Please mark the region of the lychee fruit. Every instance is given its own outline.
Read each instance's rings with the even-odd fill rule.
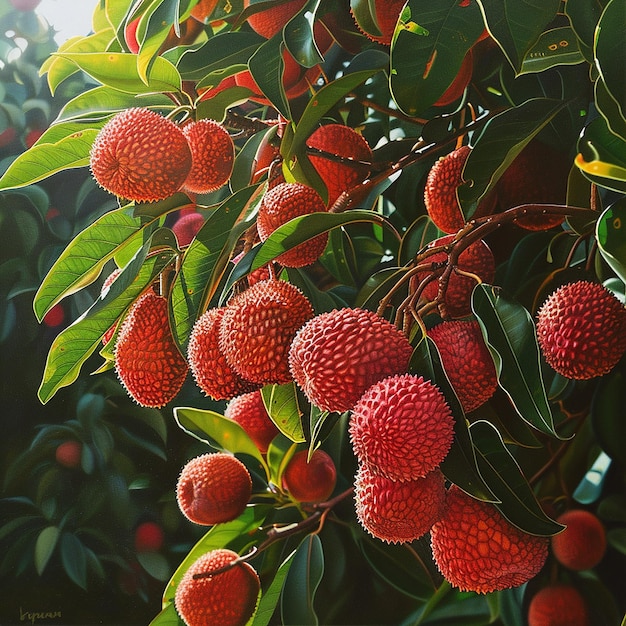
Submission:
[[[260,581],[258,575],[252,566],[246,562],[241,562],[231,565],[238,558],[238,554],[228,549],[215,549],[200,557],[187,571],[177,586],[175,597],[175,608],[187,626],[240,626],[248,623],[255,613],[260,589]]]
[[[243,513],[252,494],[252,483],[250,474],[246,466],[233,455],[221,452],[204,454],[188,461],[179,476],[176,489],[177,502],[182,513],[192,522],[202,525],[212,525],[233,520]]]
[[[282,486],[290,495],[293,499],[299,502],[316,503],[327,500],[335,489],[337,474],[335,465],[329,454],[320,449],[316,449],[308,460],[308,450],[303,450],[296,452],[287,465],[282,477]]]
[[[164,541],[164,533],[162,527],[154,522],[148,521],[139,524],[135,530],[134,537],[134,545],[136,552],[140,553],[149,552],[156,552],[162,548]]]
[[[610,372],[626,351],[626,308],[609,290],[599,283],[581,280],[561,286],[549,296],[539,310],[537,316],[537,337],[546,361],[557,372],[568,379],[583,380],[598,377]]]
[[[375,537],[387,543],[401,543],[410,542],[422,537],[443,514],[446,490],[443,474],[439,470],[435,470],[418,479],[401,482],[393,481],[385,477],[373,473],[367,465],[361,465],[355,478],[355,501],[357,518],[365,530]]]
[[[259,210],[257,220],[257,228],[261,241],[265,241],[276,229],[295,217],[320,212],[326,212],[327,208],[318,193],[312,188],[306,185],[297,183],[281,183],[266,192],[263,197]],[[277,257],[276,261],[286,267],[298,268],[309,265],[318,259],[326,247],[329,233],[323,233],[291,249]]]
[[[580,592],[574,586],[563,584],[555,584],[541,589],[532,597],[528,610],[528,626],[589,626],[589,616],[587,606]]]
[[[219,347],[219,328],[225,312],[224,306],[207,310],[195,323],[190,334],[187,352],[189,365],[196,384],[206,395],[216,400],[230,399],[257,389],[258,385],[244,379],[232,369]]]
[[[116,371],[120,380],[132,398],[142,406],[158,408],[163,407],[177,395],[186,378],[188,370],[187,363],[177,348],[169,324],[167,299],[150,291],[143,294],[131,307],[121,326],[115,346],[114,358]]]
[[[341,412],[351,410],[366,390],[376,382],[390,376],[407,372],[412,346],[404,335],[392,324],[375,313],[364,309],[354,308],[343,308],[320,314],[307,322],[295,336],[289,352],[289,362],[293,378],[311,402],[322,410]]]
[[[372,385],[363,395],[353,408],[349,429],[353,449],[360,463],[367,464],[372,473],[397,481],[415,480],[424,476],[440,465],[450,449],[454,436],[454,422],[450,408],[442,393],[437,386],[421,377],[405,374],[390,377]]]
[[[90,159],[91,171],[98,184],[108,191],[125,199],[138,202],[149,202],[166,199],[180,189],[191,169],[192,157],[188,142],[180,128],[172,121],[148,109],[138,107],[123,110],[106,123],[97,135],[91,150]]]
[[[65,311],[63,306],[61,303],[57,303],[46,313],[42,319],[42,323],[49,328],[55,328],[59,326],[64,322],[65,318]]]
[[[443,298],[443,307],[440,303],[440,311],[448,318],[460,318],[471,314],[471,294],[478,281],[469,276],[465,276],[452,271]],[[458,256],[457,267],[462,271],[476,275],[482,282],[489,283],[493,281],[495,274],[495,262],[493,254],[487,244],[482,239],[472,243]],[[427,284],[422,292],[423,298],[428,301],[433,301],[437,298],[439,289],[439,280],[432,280]],[[426,261],[435,264],[442,264],[448,262],[448,252],[442,251],[429,256]],[[454,235],[448,235],[431,242],[428,247],[435,247],[448,244],[453,241]],[[415,279],[411,281],[412,289],[416,288],[417,284],[428,277],[428,272],[420,272]]]
[[[566,568],[577,571],[592,569],[599,564],[603,557],[607,546],[606,532],[602,523],[596,515],[584,509],[571,509],[559,516],[556,521],[566,526],[565,530],[551,537],[551,547],[554,557]]]
[[[406,0],[375,0],[375,18],[381,35],[375,35],[364,30],[361,25],[357,22],[359,28],[370,40],[386,45],[390,45],[396,24]]]
[[[237,423],[243,428],[262,454],[266,453],[270,443],[279,434],[279,430],[271,419],[267,411],[260,391],[256,391],[243,394],[232,399],[228,404],[225,411],[225,416],[231,419]]]
[[[473,411],[489,400],[496,390],[498,383],[497,376],[493,359],[485,343],[478,322],[474,320],[460,320],[456,321],[445,321],[428,330],[428,335],[434,342],[441,357],[442,365],[453,388],[465,412]]]
[[[183,190],[193,193],[204,194],[218,189],[228,181],[232,173],[234,162],[234,143],[228,131],[219,123],[210,119],[202,119],[184,126],[182,131],[189,144],[192,157],[192,165],[183,185]]]
[[[306,0],[289,0],[275,7],[266,9],[253,14],[248,17],[247,22],[253,30],[263,37],[269,39],[282,30],[286,23],[300,11],[306,5]],[[244,10],[255,3],[250,0],[244,0]]]
[[[445,233],[455,233],[465,225],[465,219],[457,195],[457,190],[463,182],[462,171],[471,151],[470,146],[464,145],[437,160],[430,170],[427,176],[424,197],[425,206],[429,216],[435,225]],[[495,207],[496,195],[490,192],[480,203],[472,217],[479,217],[491,214]]]
[[[193,18],[203,23],[210,17],[217,5],[219,0],[199,0],[197,4],[191,9],[190,14]]]
[[[204,218],[201,214],[194,212],[181,215],[172,226],[172,231],[175,233],[180,249],[189,245],[205,222]]]
[[[220,327],[219,338],[219,348],[226,358],[227,363],[242,377],[253,382],[263,384],[283,384],[291,381],[288,359],[288,351],[294,336],[306,321],[313,317],[313,309],[309,301],[299,289],[286,281],[270,279],[256,283],[243,292],[236,295],[227,304]]]
[[[475,499],[454,485],[447,492],[444,517],[431,527],[431,545],[434,559],[441,574],[454,586],[463,591],[486,593],[519,586],[530,580],[542,569],[548,554],[548,538],[525,533],[507,521],[493,504]]]
[[[338,124],[326,124],[316,129],[307,140],[306,144],[309,149],[309,160],[325,184],[328,193],[327,206],[332,207],[339,196],[344,192],[349,192],[367,178],[369,174],[373,157],[371,149],[364,137],[349,126]]]
[[[58,445],[55,451],[55,459],[57,463],[69,469],[74,469],[80,466],[83,446],[81,442],[74,440],[68,440]]]

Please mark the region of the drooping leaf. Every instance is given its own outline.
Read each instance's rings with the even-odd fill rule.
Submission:
[[[283,29],[282,34],[286,47],[289,52],[300,65],[306,68],[310,68],[317,64],[322,62],[323,58],[315,42],[312,26],[312,21],[315,17],[316,10],[320,3],[320,0],[316,0],[314,7],[309,11],[308,7],[300,11],[292,18],[287,23]]]
[[[610,131],[621,139],[626,141],[626,118],[622,112],[618,102],[608,90],[601,76],[596,80],[594,93],[596,106],[606,122],[607,126]]]
[[[296,549],[285,558],[279,567],[270,585],[263,593],[251,626],[268,626],[274,613],[282,592],[286,578],[294,561]]]
[[[184,626],[184,623],[179,616],[173,603],[168,603],[156,617],[150,622],[149,626]]]
[[[85,547],[80,539],[73,534],[68,532],[64,532],[61,538],[60,543],[61,561],[66,572],[72,581],[82,589],[86,589],[87,585],[87,557]]]
[[[287,438],[296,443],[301,443],[305,441],[302,423],[302,411],[299,405],[297,396],[295,382],[279,385],[267,385],[261,389],[264,404],[269,415],[272,420],[277,427]]]
[[[584,62],[585,58],[579,46],[579,41],[573,29],[569,25],[548,30],[543,33],[535,44],[526,53],[523,60],[520,73],[542,72],[559,65],[574,65]]]
[[[41,576],[45,569],[57,545],[60,534],[60,529],[56,526],[49,526],[40,531],[35,544],[34,560],[37,573]]]
[[[594,394],[591,409],[591,421],[594,433],[602,449],[613,459],[623,464],[626,460],[626,455],[623,444],[626,433],[626,425],[620,410],[626,400],[626,382],[624,374],[620,369],[615,369],[606,376],[602,378]]]
[[[622,280],[626,282],[626,240],[624,236],[626,229],[626,201],[622,198],[604,210],[596,224],[596,239],[598,246],[603,258],[613,270]]]
[[[261,91],[278,111],[287,119],[292,118],[289,100],[285,93],[283,82],[283,71],[284,67],[282,34],[279,33],[261,45],[251,57],[248,64],[249,70],[255,82]]]
[[[593,62],[593,50],[595,29],[602,13],[603,6],[600,0],[569,0],[565,5],[565,13],[568,17],[572,27],[580,43],[581,50],[585,55],[588,62]]]

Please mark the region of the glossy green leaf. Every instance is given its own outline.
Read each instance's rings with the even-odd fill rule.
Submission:
[[[84,544],[76,536],[68,532],[64,532],[61,538],[60,545],[61,560],[66,573],[74,583],[83,589],[87,588],[87,557]]]
[[[324,555],[321,541],[316,533],[306,537],[297,548],[293,562],[286,578],[281,600],[281,615],[284,624],[296,624],[303,626],[317,626],[319,622],[314,606],[315,594],[323,576],[324,568]]]
[[[589,62],[593,62],[593,52],[595,29],[602,13],[603,7],[602,3],[598,0],[569,0],[565,5],[565,13],[568,17],[571,25],[580,42],[581,48]]]
[[[294,549],[280,565],[270,585],[263,593],[251,626],[268,626],[278,604],[284,585],[285,580],[291,568],[297,551]]]
[[[556,16],[560,6],[560,0],[477,0],[482,10],[489,31],[499,44],[514,69],[519,73],[525,55],[547,26]]]
[[[596,224],[596,239],[598,246],[603,258],[613,270],[622,280],[626,282],[626,239],[624,235],[626,231],[626,201],[622,198],[604,210]]]
[[[553,419],[541,373],[539,348],[537,342],[534,323],[529,313],[523,306],[509,298],[497,287],[481,284],[475,287],[472,297],[472,307],[480,325],[484,337],[495,363],[499,383],[511,400],[521,418],[539,431],[557,437],[554,427]]]
[[[626,463],[626,451],[623,444],[626,433],[626,423],[623,417],[622,407],[626,401],[626,377],[621,369],[616,369],[601,379],[594,394],[591,409],[591,421],[594,433],[602,449],[613,459],[621,463]]]
[[[559,65],[574,65],[584,62],[585,58],[580,48],[578,39],[573,29],[569,25],[548,30],[543,33],[538,40],[528,51],[524,57],[520,74],[542,72]]]
[[[38,536],[35,544],[34,559],[36,571],[41,576],[45,569],[57,545],[60,534],[60,529],[56,526],[48,526],[41,531]]]
[[[310,68],[324,60],[315,42],[312,27],[312,21],[309,20],[309,8],[305,5],[305,9],[300,11],[292,18],[287,23],[283,29],[282,34],[286,47],[289,52],[298,63],[305,68]],[[310,10],[314,18],[316,7],[320,5],[320,0],[316,0],[315,5]]]
[[[608,129],[622,140],[626,140],[626,119],[617,101],[607,88],[601,76],[597,78],[595,85],[594,93],[596,106],[606,122]]]
[[[35,145],[15,159],[0,179],[0,190],[14,189],[35,183],[48,177],[58,172],[73,168],[84,167],[89,164],[89,154],[94,140],[100,129],[85,128],[68,136],[53,144],[48,143]]]
[[[184,623],[179,616],[173,603],[168,603],[158,615],[150,622],[149,626],[184,626]]]
[[[287,119],[292,118],[289,100],[285,93],[282,76],[284,68],[282,34],[278,34],[261,45],[251,57],[248,64],[251,75],[261,91],[278,111]]]
[[[141,552],[137,554],[137,559],[145,571],[154,579],[164,582],[170,578],[171,574],[171,568],[167,560],[164,555],[157,552]]]
[[[564,527],[546,516],[516,461],[503,442],[500,435],[493,425],[482,419],[469,426],[476,450],[478,464],[482,475],[500,501],[495,505],[510,522],[527,533],[536,535],[549,536],[561,531]]]
[[[261,389],[264,404],[270,417],[282,434],[295,443],[301,443],[305,441],[302,423],[303,414],[298,402],[295,383],[292,382],[281,385],[267,385]]]
[[[374,3],[369,0],[350,0],[350,10],[354,18],[360,29],[364,32],[374,36],[380,36],[381,32],[376,20],[375,7]]]
[[[594,503],[602,496],[605,481],[612,463],[610,458],[605,452],[601,452],[596,459],[591,467],[586,473],[573,492],[572,497],[575,501],[585,505],[589,505]]]
[[[270,473],[270,481],[275,485],[282,485],[282,475],[293,455],[298,450],[298,444],[294,442],[286,436],[279,434],[270,443],[266,455],[268,465]]]

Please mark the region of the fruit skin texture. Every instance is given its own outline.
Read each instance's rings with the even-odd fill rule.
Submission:
[[[542,589],[533,596],[528,609],[528,626],[589,626],[589,617],[587,607],[584,600],[578,590],[573,586],[562,584],[557,584]]]
[[[158,408],[163,407],[176,396],[185,381],[188,370],[187,362],[180,353],[173,339],[169,324],[167,299],[150,291],[140,297],[132,306],[128,314],[122,323],[115,346],[115,368],[119,378],[131,397],[142,406]]]
[[[208,193],[217,189],[227,182],[232,173],[234,162],[234,143],[229,133],[222,125],[211,119],[202,119],[191,123],[183,127],[182,131],[189,144],[192,157],[192,164],[188,175],[183,184],[183,190],[200,194]]]
[[[309,502],[318,503],[326,500],[331,496],[336,484],[336,467],[331,457],[324,450],[318,449],[313,452],[311,457],[307,462],[308,450],[302,450],[294,454],[284,471],[282,479],[283,488],[288,491],[291,497],[299,502]]]
[[[444,316],[451,318],[460,318],[471,314],[471,296],[473,289],[477,283],[473,278],[457,274],[453,271],[450,276],[443,300]],[[469,245],[466,249],[462,251],[457,260],[458,269],[477,275],[483,282],[488,283],[493,281],[495,274],[495,262],[492,252],[484,241],[478,240]],[[436,299],[439,287],[439,280],[432,280],[424,289],[422,294],[425,299],[431,301]],[[445,263],[448,259],[447,253],[443,251],[427,257],[427,263]],[[454,235],[447,235],[432,242],[429,247],[441,246],[452,242]],[[416,280],[411,283],[413,287],[428,276],[428,272],[420,272]]]
[[[134,542],[135,550],[140,553],[147,552],[156,552],[162,548],[164,540],[164,535],[163,530],[159,524],[149,521],[141,523],[136,529],[134,536]]]
[[[137,202],[150,202],[165,199],[178,191],[188,175],[192,162],[191,151],[182,130],[171,121],[148,109],[136,107],[120,112],[108,121],[97,135],[91,150],[90,159],[91,171],[98,184],[115,195]]]
[[[180,216],[172,226],[172,230],[176,235],[179,247],[184,247],[190,244],[193,239],[204,223],[204,217],[198,213],[189,213]]]
[[[309,186],[297,183],[281,183],[266,192],[263,197],[259,210],[257,220],[257,227],[261,241],[265,241],[276,229],[293,218],[318,212],[326,212],[326,206],[317,192]],[[298,268],[309,265],[318,259],[325,249],[328,238],[328,233],[323,233],[301,244],[277,257],[276,261],[286,267]]]
[[[592,569],[599,564],[605,553],[607,544],[605,528],[596,515],[583,509],[570,509],[557,518],[558,522],[568,527],[558,534],[551,537],[551,547],[553,555],[561,564],[569,569],[577,571]]]
[[[318,155],[313,152],[309,154],[310,161],[322,179],[326,186],[328,194],[327,206],[331,207],[343,191],[348,192],[366,179],[370,171],[370,166],[373,156],[370,146],[360,134],[350,127],[340,124],[327,124],[320,127],[314,131],[306,141],[307,147],[323,151],[345,159],[344,161],[334,160]]]
[[[387,377],[407,372],[412,346],[403,334],[392,324],[374,312],[356,308],[343,308],[324,313],[315,317],[303,326],[294,339],[289,352],[289,364],[293,378],[311,402],[323,410],[341,412],[351,410],[364,392],[374,383]]]
[[[226,408],[224,415],[237,423],[243,428],[262,454],[266,453],[269,445],[275,436],[279,434],[279,430],[271,419],[265,407],[261,393],[259,390],[244,394],[232,399]]]
[[[442,519],[434,524],[431,530],[431,545],[434,559],[440,572],[454,586],[463,591],[485,593],[519,586],[533,578],[542,569],[547,557],[549,539],[527,534],[510,524],[492,504],[476,500],[453,485],[448,491],[446,499],[446,510]]]
[[[269,39],[279,32],[291,18],[303,8],[307,0],[291,0],[273,8],[269,8],[251,15],[248,17],[247,21],[251,28],[260,35]],[[244,0],[244,9],[254,4],[251,0]]]
[[[69,469],[74,469],[80,466],[82,451],[82,443],[74,440],[69,440],[60,444],[55,451],[55,459],[57,463]]]
[[[421,478],[439,466],[449,451],[454,435],[454,425],[451,410],[442,393],[436,385],[417,376],[406,374],[389,377],[371,386],[354,406],[349,428],[353,449],[360,463],[368,465],[371,472],[395,481],[406,481]]]
[[[363,31],[368,38],[384,45],[390,45],[395,28],[397,22],[403,7],[405,0],[376,0],[375,5],[376,21],[381,35],[376,35]],[[360,25],[356,25],[362,30]]]
[[[230,399],[255,390],[259,386],[244,379],[232,369],[219,347],[219,329],[226,308],[221,307],[207,310],[195,323],[189,338],[187,357],[191,371],[197,385],[206,395],[216,400]]]
[[[588,281],[579,281],[561,286],[547,298],[537,314],[537,337],[544,356],[547,362],[555,371],[569,379],[584,380],[604,375],[613,369],[626,350],[626,309],[616,297],[601,284]]]
[[[298,288],[286,281],[269,279],[255,284],[231,299],[227,306],[220,326],[219,339],[219,347],[232,369],[245,379],[260,384],[283,384],[291,381],[288,359],[289,347],[296,333],[314,314],[311,304]]]
[[[245,465],[231,454],[218,452],[205,454],[190,460],[184,467],[178,479],[176,491],[177,502],[182,513],[192,522],[202,525],[211,525],[231,521],[243,513],[252,493],[252,484],[251,477]]]
[[[213,575],[194,579],[194,575],[217,572],[239,557],[237,553],[227,549],[216,549],[202,556],[188,569],[178,585],[175,596],[175,608],[187,626],[241,626],[249,621],[256,609],[260,587],[260,581],[257,573],[250,564],[243,562]]]
[[[463,215],[457,196],[457,189],[463,183],[462,170],[471,151],[470,146],[464,145],[437,160],[430,170],[427,176],[424,194],[425,207],[432,221],[438,228],[446,233],[455,233],[462,228],[466,221]],[[473,217],[479,217],[491,214],[495,206],[495,194],[489,194],[479,204]]]
[[[367,465],[360,465],[355,480],[355,502],[357,518],[365,530],[375,537],[387,543],[404,543],[418,539],[428,532],[434,523],[440,519],[443,513],[445,498],[445,483],[443,475],[439,470],[434,470],[422,478],[403,482],[397,482],[373,473]]]
[[[454,389],[465,412],[474,410],[489,400],[496,390],[498,382],[494,363],[490,353],[484,341],[478,322],[474,320],[460,320],[443,322],[428,330],[428,335],[435,343],[441,357],[442,363],[451,384]]]

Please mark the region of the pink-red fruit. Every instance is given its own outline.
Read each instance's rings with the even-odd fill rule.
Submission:
[[[596,515],[583,509],[571,509],[559,516],[556,521],[566,526],[565,530],[551,537],[551,547],[553,555],[561,564],[569,569],[577,571],[592,569],[599,564],[605,553],[607,544],[605,528]]]
[[[268,39],[280,32],[287,22],[293,17],[305,6],[307,0],[289,0],[275,7],[265,9],[257,12],[249,16],[247,21],[251,28],[260,35]],[[255,2],[248,0],[244,0],[244,8],[254,6]]]
[[[262,454],[266,453],[270,443],[279,434],[279,430],[271,419],[266,409],[261,393],[259,390],[244,394],[232,399],[225,409],[225,416],[231,419],[237,423],[243,428]]]
[[[555,584],[540,590],[534,595],[529,605],[528,614],[528,626],[589,626],[589,618],[587,606],[579,591],[573,586],[562,584]]]
[[[581,380],[602,376],[612,370],[626,350],[626,308],[613,294],[600,284],[581,280],[560,287],[548,297],[537,314],[537,337],[544,356],[547,362],[553,369],[566,378]]]
[[[216,549],[202,556],[187,570],[177,587],[175,595],[175,608],[187,626],[242,626],[248,623],[256,609],[260,588],[260,581],[257,573],[249,563],[242,562],[229,566],[238,558],[238,554],[228,549]]]
[[[321,502],[327,500],[331,495],[336,485],[336,467],[331,457],[325,451],[317,449],[308,460],[308,450],[297,451],[287,465],[282,478],[283,487],[293,499],[299,502]]]
[[[371,386],[354,406],[349,428],[353,449],[360,463],[368,465],[371,472],[395,481],[408,481],[421,478],[439,466],[449,451],[454,435],[454,423],[451,411],[442,393],[437,386],[421,377],[405,374],[387,378]]]
[[[154,522],[143,522],[136,528],[134,538],[134,544],[136,552],[140,553],[149,552],[156,552],[162,548],[164,540],[164,535],[163,530],[160,525]]]
[[[204,217],[198,213],[186,213],[188,214],[181,215],[172,226],[172,230],[176,236],[180,248],[188,246],[192,241],[204,223]]]
[[[243,513],[252,493],[252,481],[246,466],[233,455],[219,452],[202,455],[191,460],[185,465],[179,477],[176,490],[177,502],[182,513],[192,522],[202,525],[211,525],[231,521]]]
[[[69,440],[60,444],[55,451],[55,458],[58,463],[66,468],[73,469],[78,467],[81,463],[82,449],[83,448],[82,443],[74,440]]]

